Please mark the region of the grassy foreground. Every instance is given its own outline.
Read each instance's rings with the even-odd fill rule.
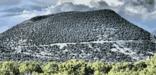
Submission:
[[[1,61],[0,64],[0,75],[156,75],[156,56],[155,56],[150,59],[133,63],[123,62],[111,64],[109,64],[102,62],[98,61],[92,62],[86,62],[82,60],[71,60],[64,62],[50,62],[44,63],[32,61],[17,62],[15,61]]]

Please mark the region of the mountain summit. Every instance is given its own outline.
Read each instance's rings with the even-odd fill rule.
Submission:
[[[124,61],[134,61],[143,59],[149,56],[153,55],[153,53],[156,49],[156,44],[152,41],[156,38],[153,36],[148,32],[140,28],[121,17],[113,11],[111,10],[106,9],[104,10],[91,11],[83,12],[67,12],[49,15],[35,17],[22,23],[17,25],[5,32],[0,35],[0,47],[1,55],[0,53],[1,60],[40,60],[44,61],[51,60],[55,60],[62,61],[70,59],[74,59],[95,60],[100,60],[109,62]]]

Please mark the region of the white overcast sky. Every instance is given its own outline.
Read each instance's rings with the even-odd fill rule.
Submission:
[[[149,0],[0,0],[0,32],[6,31],[9,27],[10,28],[15,25],[22,22],[35,16],[41,15],[45,15],[54,13],[70,11],[89,11],[103,9],[111,9],[115,11],[123,17],[130,21],[131,22],[151,32],[155,30],[156,30],[156,0],[152,0],[154,1],[152,3],[144,2]]]

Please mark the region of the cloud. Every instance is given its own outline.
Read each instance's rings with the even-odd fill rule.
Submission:
[[[101,1],[105,1],[108,5],[112,7],[116,7],[124,5],[124,0],[103,0]]]
[[[151,1],[149,0],[127,0],[126,2],[125,0],[124,6],[123,4],[121,8],[118,8],[116,9],[121,16],[122,16],[132,23],[133,23],[139,26],[140,27],[145,28],[143,29],[150,31],[148,32],[153,32],[151,31],[156,30],[156,28],[154,24],[156,24],[155,19],[156,21],[156,2],[152,2],[152,3],[146,1]],[[152,1],[156,1],[156,0],[150,0]]]
[[[11,5],[15,5],[19,3],[20,3],[21,0],[0,0],[0,6],[6,6]]]
[[[75,5],[84,5],[89,6],[91,1],[93,0],[59,0],[58,4],[60,5],[66,3],[70,2],[74,4]],[[97,0],[97,1],[98,1],[99,0]]]
[[[65,12],[70,11],[88,11],[93,9],[85,5],[78,4],[74,4],[71,2],[67,2],[65,3],[64,3],[60,5],[56,6],[52,8],[50,8],[51,13]],[[49,10],[49,9],[48,8],[48,10]]]
[[[98,9],[105,9],[109,8],[109,5],[104,1],[94,1],[96,0],[92,1],[91,0],[90,4],[93,8]]]
[[[131,0],[131,1],[126,2],[123,6],[122,10],[120,11],[122,11],[127,15],[129,15],[133,17],[133,16],[137,16],[144,20],[147,19],[148,19],[149,16],[153,14],[154,11],[155,13],[156,8],[155,7],[156,3],[154,1],[156,0],[151,0],[150,1],[154,2],[152,3],[148,2],[149,0]],[[155,18],[150,18],[153,19]]]
[[[58,1],[59,0],[28,0],[30,1],[36,5],[39,6],[47,7],[50,6],[54,5],[53,6],[57,5]]]

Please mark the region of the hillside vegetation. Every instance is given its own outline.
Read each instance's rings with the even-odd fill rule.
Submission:
[[[93,61],[94,60],[99,60],[107,62],[126,61],[128,62],[141,60],[147,58],[145,57],[152,56],[156,51],[156,43],[153,42],[156,38],[150,34],[150,33],[143,29],[131,23],[125,19],[123,18],[114,11],[109,9],[105,9],[103,10],[90,11],[82,12],[67,12],[48,15],[35,17],[29,20],[23,22],[13,27],[0,35],[0,60],[8,60],[8,59],[16,61],[24,61],[28,60],[43,61],[49,61],[53,60],[60,61],[66,61],[72,59],[80,59]]]
[[[82,60],[71,60],[63,62],[45,62],[27,61],[1,61],[0,64],[0,75],[156,75],[156,56],[155,56],[151,58],[143,61],[139,61],[134,63],[127,62],[113,63],[110,64],[98,61],[91,62],[87,62]]]

